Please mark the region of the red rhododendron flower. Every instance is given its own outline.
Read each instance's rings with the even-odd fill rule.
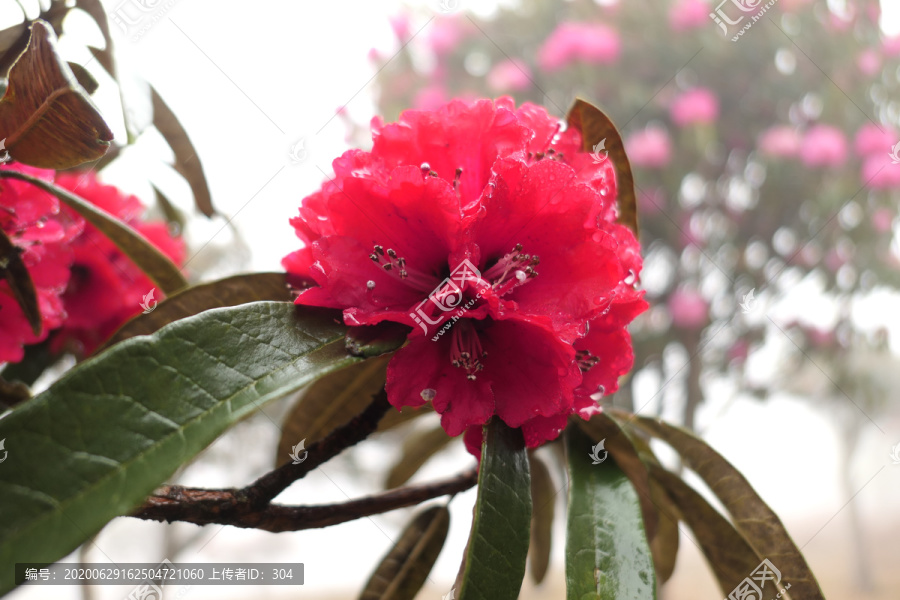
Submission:
[[[24,345],[37,343],[45,339],[51,329],[59,327],[65,316],[61,295],[69,280],[72,255],[68,242],[81,232],[81,221],[70,219],[60,214],[60,204],[54,196],[24,181],[4,178],[0,183],[0,227],[16,247],[23,249],[22,257],[35,286],[42,320],[41,335],[35,335],[7,282],[0,279],[0,362],[16,362],[22,359]],[[15,170],[32,176],[51,179],[54,172],[16,164],[0,166],[3,170]]]
[[[335,178],[302,202],[299,215],[291,221],[304,246],[284,259],[285,268],[318,284],[300,292],[297,304],[341,308],[347,325],[370,325],[387,320],[411,326],[408,342],[389,362],[387,384],[388,400],[397,408],[432,403],[449,435],[457,436],[469,428],[477,429],[495,414],[511,427],[521,427],[531,448],[557,436],[573,412],[587,417],[597,410],[596,394],[615,392],[618,377],[630,369],[633,360],[626,325],[647,306],[633,286],[641,265],[638,243],[628,229],[615,223],[616,182],[610,159],[582,152],[580,136],[538,106],[526,104],[517,109],[510,98],[494,100],[454,101],[434,111],[406,111],[395,124],[373,120],[373,150],[350,150],[334,161]]]
[[[72,242],[71,280],[62,298],[68,316],[59,332],[54,337],[54,345],[58,351],[64,347],[79,354],[89,354],[127,320],[140,312],[142,299],[155,287],[150,279],[105,236],[87,223],[83,233]],[[146,222],[141,219],[145,208],[137,197],[124,194],[115,187],[101,184],[92,173],[82,174],[60,173],[55,183],[69,190],[128,224],[177,264],[181,264],[186,256],[183,239],[171,236],[164,222]],[[157,289],[153,298],[158,301],[162,295]],[[70,209],[64,208],[74,218],[80,218]]]

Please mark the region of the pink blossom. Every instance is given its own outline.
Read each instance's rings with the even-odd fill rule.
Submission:
[[[802,141],[800,152],[801,159],[808,167],[835,167],[843,165],[847,159],[848,146],[846,138],[843,132],[835,127],[827,125],[816,125],[807,132]]]
[[[684,288],[679,288],[672,293],[668,302],[668,307],[672,317],[673,324],[677,327],[688,329],[697,329],[707,323],[709,306],[705,299],[697,291]]]
[[[429,27],[428,43],[434,53],[440,56],[447,54],[455,48],[469,33],[468,29],[457,19],[436,19]]]
[[[651,168],[663,168],[671,161],[672,145],[667,129],[651,126],[628,136],[625,143],[628,156],[633,165]]]
[[[884,53],[888,56],[895,57],[900,55],[900,36],[885,38],[882,43],[882,49]]]
[[[878,73],[882,67],[882,60],[878,52],[872,49],[867,49],[860,54],[857,59],[857,66],[862,73],[870,77]]]
[[[538,63],[544,70],[555,71],[563,68],[576,61],[591,63],[611,63],[618,59],[621,49],[619,34],[614,29],[599,23],[588,23],[566,22],[560,24],[544,42],[538,51]]]
[[[890,153],[892,148],[897,141],[898,136],[896,130],[888,125],[877,126],[870,122],[862,126],[858,131],[855,137],[854,147],[856,152],[861,156],[870,156],[874,154],[885,154]]]
[[[680,127],[684,127],[693,124],[713,123],[719,117],[719,102],[714,93],[705,88],[694,88],[676,97],[670,108],[670,115],[673,122]]]
[[[447,93],[445,88],[439,84],[431,84],[418,92],[413,101],[413,107],[422,110],[433,110],[445,104],[447,100]]]
[[[887,156],[883,156],[876,154],[866,158],[863,163],[861,177],[863,182],[869,187],[873,189],[891,189],[900,188],[900,164],[893,164]]]
[[[703,27],[711,22],[709,17],[710,7],[704,0],[679,0],[671,9],[669,13],[669,20],[670,26],[674,31],[681,32]]]
[[[880,233],[886,233],[892,229],[895,213],[891,209],[883,207],[874,210],[871,219],[872,225],[875,230]]]
[[[404,14],[401,14],[389,17],[389,23],[395,35],[400,42],[405,43],[410,38],[410,23],[408,15]]]
[[[510,91],[519,91],[527,89],[531,84],[529,67],[520,61],[508,60],[504,60],[493,67],[487,76],[487,83],[489,87],[495,91],[501,92]]]
[[[795,157],[799,154],[801,146],[801,138],[798,132],[793,127],[785,125],[774,126],[764,131],[759,138],[758,145],[761,153],[774,157]]]

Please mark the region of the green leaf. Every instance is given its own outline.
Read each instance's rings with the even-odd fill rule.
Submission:
[[[299,398],[283,421],[275,462],[278,467],[290,461],[291,447],[304,439],[307,446],[324,438],[336,429],[346,424],[366,409],[372,401],[372,397],[384,387],[386,378],[387,356],[352,365],[320,378]]]
[[[404,441],[400,458],[390,471],[386,479],[385,488],[390,489],[398,487],[405,483],[433,456],[448,445],[454,438],[450,437],[441,426],[437,425],[431,428],[408,435]]]
[[[284,273],[255,273],[244,275],[238,275],[215,281],[185,288],[162,301],[149,313],[137,315],[121,326],[97,353],[112,345],[134,336],[151,334],[167,324],[215,308],[228,307],[258,301],[290,301],[290,294],[286,286]]]
[[[817,600],[824,598],[814,575],[784,526],[772,509],[762,500],[742,474],[710,446],[686,430],[656,420],[617,411],[610,411],[623,425],[633,426],[663,440],[679,453],[687,466],[699,475],[719,499],[732,517],[736,528],[754,549],[757,555],[768,559],[780,570],[785,581],[791,584],[791,595],[798,598]]]
[[[110,240],[148,276],[167,295],[187,286],[187,282],[176,266],[149,241],[128,225],[84,199],[55,184],[20,172],[9,170],[1,170],[0,178],[12,178],[26,181],[54,195],[69,206]]]
[[[216,212],[212,204],[211,195],[203,168],[196,150],[181,123],[153,86],[150,87],[153,110],[153,124],[170,147],[174,155],[174,161],[173,168],[185,178],[193,193],[195,206],[207,217],[212,217]]]
[[[521,430],[510,428],[496,416],[485,427],[474,519],[466,554],[459,600],[517,600],[524,577],[532,509],[529,465]]]
[[[533,508],[530,532],[529,561],[529,571],[535,583],[540,584],[546,575],[549,564],[552,542],[552,528],[555,511],[555,502],[557,491],[545,462],[532,452],[529,456],[531,479],[531,489]]]
[[[152,335],[133,338],[73,368],[47,390],[0,419],[0,439],[5,439],[9,457],[0,468],[0,595],[12,588],[12,566],[18,562],[52,562],[66,555],[115,516],[127,514],[181,465],[190,460],[233,424],[254,412],[266,403],[295,391],[322,375],[360,360],[344,350],[345,326],[335,322],[336,311],[295,307],[292,303],[263,302],[213,310],[170,324]]]
[[[621,470],[625,473],[631,481],[639,498],[647,538],[652,540],[655,535],[658,522],[658,511],[651,498],[649,477],[647,469],[628,435],[620,429],[617,423],[604,412],[595,415],[588,421],[575,417],[571,419],[590,435],[594,443],[605,440],[605,448]]]
[[[0,131],[4,137],[5,148],[13,159],[28,165],[59,170],[69,168],[100,158],[107,150],[113,135],[88,96],[78,83],[72,70],[60,57],[56,49],[55,35],[49,24],[37,20],[31,27],[31,37],[27,47],[10,70],[8,87],[0,102]]]
[[[680,533],[678,525],[680,518],[680,512],[659,482],[651,478],[650,482],[651,498],[654,505],[658,507],[658,525],[656,533],[650,540],[650,545],[658,580],[661,584],[667,582],[674,572],[679,547]]]
[[[23,250],[13,244],[11,240],[1,228],[0,231],[0,274],[7,283],[12,294],[30,325],[34,334],[39,335],[42,330],[42,318],[40,312],[36,290],[29,271],[22,258]]]
[[[567,116],[567,124],[582,133],[582,151],[592,153],[595,145],[601,144],[599,152],[607,152],[615,167],[618,192],[617,200],[618,212],[618,222],[626,226],[633,231],[636,238],[639,234],[636,197],[633,174],[620,133],[607,115],[602,111],[588,102],[579,98],[574,103]]]
[[[747,542],[734,528],[730,522],[726,519],[699,494],[675,475],[656,465],[651,465],[651,471],[654,479],[664,487],[668,495],[678,508],[686,524],[690,527],[718,582],[724,595],[728,595],[742,580],[750,575],[760,563],[761,559]]]
[[[569,490],[566,555],[567,600],[644,600],[656,597],[655,571],[641,515],[641,509],[635,487],[612,459],[595,465],[590,456],[593,441],[579,428],[571,425],[566,431],[567,457],[569,468]]]
[[[449,528],[450,513],[446,506],[436,506],[423,511],[407,526],[394,546],[381,562],[370,578],[360,596],[360,600],[413,600],[425,582],[444,545]]]

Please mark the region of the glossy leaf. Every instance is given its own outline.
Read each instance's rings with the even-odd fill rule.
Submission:
[[[29,271],[22,258],[22,250],[13,244],[4,231],[0,228],[0,274],[7,283],[12,294],[30,325],[35,335],[41,334],[42,328],[42,318],[40,312],[36,290]]]
[[[38,20],[31,26],[31,36],[28,46],[10,70],[8,87],[0,102],[0,129],[5,137],[5,148],[14,160],[42,168],[65,169],[100,158],[107,150],[113,135],[88,96],[78,83],[71,69],[59,56],[55,47],[55,35],[47,23]]]
[[[80,64],[71,61],[66,63],[72,71],[78,83],[84,90],[87,94],[91,95],[98,89],[99,84],[90,72]]]
[[[94,20],[103,37],[105,46],[102,50],[97,48],[89,47],[91,53],[112,78],[116,79],[116,73],[113,49],[113,42],[110,32],[108,18],[100,0],[76,0],[75,4],[76,8],[83,10]]]
[[[110,240],[127,256],[167,295],[187,286],[187,282],[176,266],[149,241],[128,225],[82,198],[52,183],[13,170],[1,170],[0,178],[13,178],[26,181],[54,195],[74,210]]]
[[[256,273],[244,275],[238,275],[215,281],[185,288],[162,301],[149,313],[137,315],[122,325],[104,345],[105,348],[134,336],[151,334],[169,323],[215,308],[234,306],[259,301],[290,301],[290,294],[286,286],[284,273]]]
[[[444,545],[449,528],[450,513],[446,506],[435,506],[423,511],[407,526],[394,546],[377,567],[360,596],[360,600],[413,600],[425,582]]]
[[[495,417],[485,428],[473,524],[465,556],[465,563],[459,593],[459,600],[517,600],[524,577],[532,508],[529,464],[521,431],[510,427]]]
[[[655,571],[642,520],[639,500],[633,484],[612,459],[594,465],[589,453],[594,442],[579,428],[571,425],[566,432],[567,457],[569,472],[569,485],[566,554],[566,568],[567,600],[640,600],[656,598]]]
[[[545,462],[532,452],[529,456],[529,460],[531,476],[531,491],[533,508],[530,535],[529,558],[529,571],[534,582],[539,584],[544,580],[549,564],[552,545],[552,527],[555,514],[555,503],[557,492]]]
[[[622,423],[627,423],[665,441],[680,454],[686,465],[700,476],[729,512],[737,529],[753,548],[758,556],[767,558],[781,571],[783,578],[791,584],[791,595],[799,598],[818,600],[824,597],[812,572],[800,551],[775,513],[759,496],[741,473],[710,446],[686,430],[655,420],[616,411],[617,418]]]
[[[170,147],[174,155],[174,161],[173,168],[185,178],[193,193],[195,205],[205,216],[210,217],[216,213],[211,200],[211,195],[203,168],[196,150],[182,125],[175,115],[156,90],[151,86],[151,98],[153,109],[153,124]]]
[[[652,539],[655,535],[658,521],[657,509],[651,498],[649,478],[647,470],[631,440],[606,413],[600,413],[593,416],[588,422],[576,417],[571,420],[576,423],[591,436],[594,443],[605,440],[605,448],[616,462],[620,469],[628,476],[636,490],[640,502],[644,524],[648,539]]]
[[[636,197],[633,174],[620,133],[606,114],[598,108],[580,98],[574,102],[567,116],[567,124],[582,133],[582,150],[591,154],[595,145],[604,143],[605,149],[615,169],[618,189],[617,203],[618,207],[618,222],[626,226],[633,231],[636,238],[639,234]]]
[[[387,351],[395,349],[406,340],[410,330],[407,326],[389,321],[383,321],[374,325],[349,328],[346,337],[346,347],[349,352],[358,356],[368,356],[367,352],[371,352],[375,355],[380,355]]]
[[[696,542],[700,547],[717,579],[723,594],[728,596],[742,580],[750,575],[760,563],[761,559],[742,536],[738,533],[730,522],[726,519],[700,495],[678,477],[659,466],[653,465],[651,469],[654,479],[662,485],[671,499],[677,506],[686,523],[692,531]]]
[[[382,357],[358,364],[354,364],[319,379],[298,399],[283,421],[275,462],[277,467],[289,461],[292,446],[305,439],[308,446],[324,438],[334,430],[344,425],[366,409],[372,401],[372,397],[385,386],[387,358]]]
[[[656,533],[650,540],[650,545],[658,581],[662,584],[669,580],[674,572],[680,540],[680,533],[679,526],[680,514],[676,506],[657,480],[650,478],[651,500],[658,509],[658,525]]]
[[[322,375],[360,360],[347,354],[343,342],[345,327],[335,322],[336,311],[295,307],[292,303],[262,302],[209,311],[172,323],[152,335],[133,338],[73,368],[46,391],[24,403],[0,421],[0,439],[6,439],[10,455],[0,470],[0,497],[4,498],[0,521],[0,595],[12,587],[12,566],[18,562],[52,562],[66,555],[115,516],[126,514],[185,463],[189,461],[233,424],[260,409],[265,403],[292,393]]]
[[[386,479],[385,487],[389,489],[399,487],[405,483],[433,456],[448,445],[455,438],[449,437],[439,424],[428,429],[412,433],[406,437],[402,447],[400,458],[390,471]]]

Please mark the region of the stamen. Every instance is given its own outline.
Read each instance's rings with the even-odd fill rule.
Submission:
[[[575,360],[577,365],[582,372],[587,372],[599,362],[599,357],[593,355],[587,350],[578,350],[576,353]]]
[[[483,275],[484,279],[492,282],[492,288],[497,295],[503,295],[524,284],[530,279],[535,278],[538,274],[533,267],[540,263],[538,255],[521,254],[522,244],[517,244],[512,251],[501,258],[489,269]]]
[[[467,379],[471,381],[476,380],[476,373],[483,370],[484,366],[480,359],[488,354],[483,351],[478,334],[470,320],[462,319],[452,328],[451,349],[451,363],[454,367],[465,368],[467,375]]]
[[[430,276],[407,266],[406,258],[398,256],[397,252],[389,247],[386,251],[381,245],[374,245],[374,252],[369,255],[369,258],[382,267],[386,272],[397,275],[401,281],[413,289],[424,292],[428,292],[433,290],[437,282],[436,277]]]

